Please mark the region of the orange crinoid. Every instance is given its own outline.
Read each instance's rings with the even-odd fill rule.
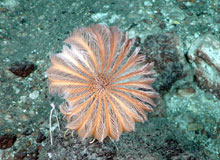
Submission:
[[[80,137],[85,138],[92,135],[101,142],[108,136],[113,139],[118,140],[123,131],[128,132],[134,130],[135,125],[135,121],[143,122],[147,119],[145,111],[152,111],[152,106],[155,105],[152,99],[158,95],[156,93],[150,85],[155,79],[148,77],[155,73],[151,71],[153,63],[143,64],[146,56],[138,55],[140,49],[136,48],[130,56],[128,57],[135,39],[129,39],[128,34],[123,35],[117,27],[109,27],[99,24],[84,28],[75,29],[71,36],[64,41],[68,44],[64,46],[62,52],[54,55],[51,58],[52,66],[47,70],[47,75],[50,82],[49,87],[50,93],[57,93],[62,96],[67,101],[60,108],[61,112],[67,117],[67,128],[70,130],[77,130]]]

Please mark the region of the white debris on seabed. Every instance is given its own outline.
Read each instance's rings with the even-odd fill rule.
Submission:
[[[5,0],[2,2],[0,2],[0,6],[1,5],[6,8],[11,9],[9,8],[13,8],[19,5],[19,2],[15,0]]]
[[[21,96],[20,97],[20,98],[18,102],[18,104],[21,104],[25,102],[27,98],[27,97],[23,95]]]
[[[153,6],[152,2],[148,1],[144,1],[144,5],[147,6]]]
[[[95,21],[102,20],[106,18],[107,18],[108,14],[109,13],[100,13],[102,12],[94,14],[90,17]]]
[[[117,22],[120,18],[118,15],[114,14],[113,14],[109,20],[109,23],[113,24],[113,23]]]
[[[39,91],[32,91],[34,92],[30,93],[29,98],[34,99],[38,98],[39,94]]]

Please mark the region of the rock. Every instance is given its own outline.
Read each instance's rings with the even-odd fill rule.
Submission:
[[[27,155],[27,151],[25,150],[19,150],[18,152],[14,154],[14,156],[15,160],[23,160]]]
[[[196,123],[192,123],[188,125],[187,128],[188,131],[192,132],[195,131],[193,132],[200,130],[204,129],[203,128],[202,124]]]
[[[29,94],[29,98],[33,99],[33,100],[38,98],[39,94],[39,91],[35,90],[37,91],[33,91],[33,92]]]
[[[161,10],[162,15],[165,17],[175,20],[182,21],[184,20],[186,16],[184,11],[177,7],[168,5],[168,6],[163,7]]]
[[[180,41],[176,36],[169,34],[157,34],[153,35],[150,35],[146,37],[143,48],[140,52],[146,55],[146,61],[149,62],[154,62],[154,69],[158,74],[157,79],[155,82],[153,87],[161,94],[162,94],[170,89],[172,85],[175,81],[184,77],[187,75],[184,68],[186,66],[185,63],[185,58],[182,51],[178,48],[182,48],[181,45],[182,45]]]
[[[196,94],[196,90],[192,88],[181,88],[177,90],[177,95],[181,97],[190,97]]]
[[[43,142],[46,138],[42,133],[39,133],[37,137],[36,142],[39,143]]]
[[[12,64],[11,65],[9,69],[9,71],[10,71],[15,75],[21,77],[27,77],[32,71],[33,73],[34,68],[35,68],[33,63],[26,61],[18,61]]]
[[[17,137],[14,135],[5,134],[5,135],[0,136],[0,149],[6,149],[12,147],[15,142]]]
[[[194,75],[194,80],[198,85],[200,88],[210,92],[215,95],[220,99],[220,42],[217,38],[210,34],[201,37],[194,42],[191,46],[188,53],[188,57],[191,64],[195,72]]]

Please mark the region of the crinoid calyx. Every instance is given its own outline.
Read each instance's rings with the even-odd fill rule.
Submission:
[[[144,63],[145,59],[145,55],[138,55],[139,48],[134,49],[131,54],[131,48],[134,43],[135,39],[129,39],[128,33],[123,34],[117,27],[109,27],[99,24],[84,28],[75,29],[71,36],[65,40],[66,45],[64,45],[62,52],[51,56],[51,60],[52,66],[48,69],[47,74],[49,81],[49,89],[50,93],[56,93],[62,96],[67,101],[60,108],[61,112],[67,117],[67,129],[77,131],[80,137],[84,138],[91,136],[102,142],[108,136],[115,140],[118,140],[123,131],[128,132],[135,130],[135,121],[143,122],[147,119],[145,111],[152,111],[152,106],[155,105],[152,98],[158,96],[150,85],[155,79],[150,77],[153,75],[152,69],[153,63]]]

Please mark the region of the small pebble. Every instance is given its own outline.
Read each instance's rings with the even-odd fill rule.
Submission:
[[[18,151],[17,153],[15,153],[14,157],[16,158],[14,159],[20,160],[24,159],[27,155],[27,151],[23,150]]]
[[[196,92],[195,89],[191,88],[185,88],[183,89],[178,89],[177,94],[178,96],[183,97],[190,97],[194,95],[195,95]]]
[[[17,138],[15,135],[12,135],[6,134],[1,136],[0,137],[0,149],[6,149],[12,147],[15,142]]]
[[[196,123],[192,123],[187,126],[187,130],[191,132],[197,131],[203,129],[203,126],[200,124]]]
[[[44,142],[43,141],[47,138],[41,133],[39,133],[37,138],[36,141],[38,143]]]
[[[29,98],[34,99],[38,98],[39,94],[39,91],[32,91],[34,92],[30,93]]]
[[[11,65],[9,69],[9,71],[10,71],[15,75],[21,77],[26,77],[33,71],[35,67],[33,63],[25,61],[18,61],[12,64]]]

